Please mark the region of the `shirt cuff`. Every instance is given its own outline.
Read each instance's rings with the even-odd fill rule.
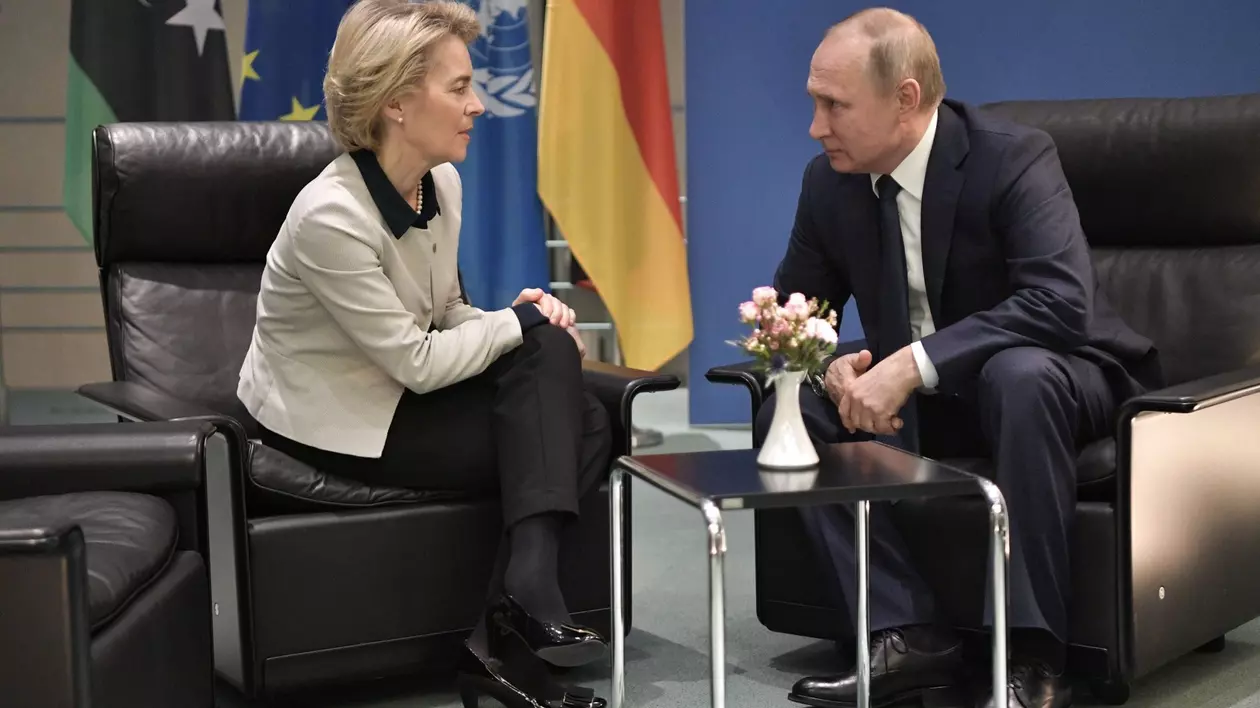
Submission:
[[[511,308],[516,315],[518,319],[522,333],[536,326],[548,323],[548,319],[532,302],[527,302],[516,305]]]
[[[923,382],[923,388],[930,391],[935,390],[939,383],[938,375],[934,365],[928,356],[920,341],[914,341],[911,345],[913,355]]]

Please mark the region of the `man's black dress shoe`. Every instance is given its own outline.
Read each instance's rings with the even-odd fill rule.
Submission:
[[[540,621],[534,618],[510,595],[502,594],[491,606],[492,619],[500,627],[515,634],[526,643],[538,657],[557,667],[576,667],[598,660],[606,654],[607,645],[601,636],[591,629],[564,624]]]
[[[873,633],[870,642],[871,671],[870,702],[872,708],[882,708],[921,699],[924,706],[960,706],[959,682],[962,665],[962,645],[957,639],[940,631],[925,627],[909,627],[902,629],[892,629]],[[820,708],[846,708],[856,705],[858,676],[856,667],[849,672],[835,676],[807,677],[797,682],[789,695],[790,701]]]
[[[1024,661],[1016,659],[1009,664],[1008,691],[1008,708],[1068,708],[1072,703],[1071,686],[1061,673],[1053,673],[1045,664],[1035,661]],[[985,708],[992,708],[996,705],[989,687],[983,694],[987,699],[979,704]]]

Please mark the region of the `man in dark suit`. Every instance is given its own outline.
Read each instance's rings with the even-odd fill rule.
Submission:
[[[810,133],[826,150],[806,167],[791,239],[774,281],[782,297],[796,291],[840,306],[854,296],[867,340],[842,346],[811,389],[802,388],[801,405],[811,436],[823,443],[879,438],[931,457],[990,456],[1012,517],[1009,616],[1013,632],[1009,705],[1060,707],[1072,702],[1063,674],[1069,600],[1069,540],[1076,498],[1075,463],[1080,446],[1112,433],[1116,408],[1125,399],[1159,383],[1158,365],[1152,343],[1126,327],[1097,289],[1085,236],[1052,139],[1041,131],[998,120],[943,96],[945,88],[933,39],[917,21],[892,9],[863,10],[830,29],[811,61],[807,89],[816,104]],[[962,667],[961,644],[935,613],[932,592],[916,572],[886,507],[871,506],[872,706],[886,705],[955,686]],[[804,512],[807,527],[849,608],[854,601],[854,520],[847,507]],[[802,678],[789,696],[797,702],[830,708],[856,702],[856,670],[841,675]],[[773,396],[755,421],[757,440],[763,439],[773,413]]]

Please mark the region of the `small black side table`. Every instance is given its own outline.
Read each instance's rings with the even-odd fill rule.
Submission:
[[[993,609],[993,696],[1003,706],[1007,695],[1007,569],[1009,558],[1009,524],[1003,495],[992,481],[876,442],[858,442],[819,447],[819,467],[805,471],[777,471],[759,467],[755,449],[621,457],[614,465],[611,478],[612,632],[612,683],[611,708],[623,708],[625,692],[624,579],[623,532],[625,474],[632,475],[701,510],[708,534],[711,685],[711,707],[725,708],[725,656],[724,557],[727,550],[722,511],[773,508],[852,503],[856,505],[857,575],[857,657],[859,677],[858,708],[869,708],[870,659],[868,646],[869,624],[869,510],[871,502],[974,494],[978,491],[988,499]]]

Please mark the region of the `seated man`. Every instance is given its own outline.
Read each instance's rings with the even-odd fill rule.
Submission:
[[[917,21],[894,10],[863,10],[830,29],[813,56],[806,88],[816,103],[810,133],[825,149],[805,170],[794,226],[774,283],[782,296],[797,291],[841,306],[853,296],[868,340],[842,347],[800,401],[812,437],[823,444],[882,437],[908,450],[933,457],[984,456],[991,458],[1012,519],[1009,616],[1012,633],[1010,705],[1066,707],[1072,701],[1063,674],[1068,626],[1069,542],[1076,498],[1075,463],[1079,447],[1112,433],[1118,403],[1160,383],[1153,343],[1127,328],[1098,292],[1085,236],[1052,139],[1041,131],[998,120],[943,96],[945,88],[933,39]],[[935,612],[933,594],[916,572],[885,506],[872,505],[870,530],[872,706],[882,706],[955,685],[962,660],[960,643]],[[849,608],[854,607],[854,521],[848,507],[806,511],[805,523]],[[856,672],[799,680],[790,697],[797,702],[830,708],[856,702]],[[758,441],[763,439],[775,409],[772,396],[756,420]]]

